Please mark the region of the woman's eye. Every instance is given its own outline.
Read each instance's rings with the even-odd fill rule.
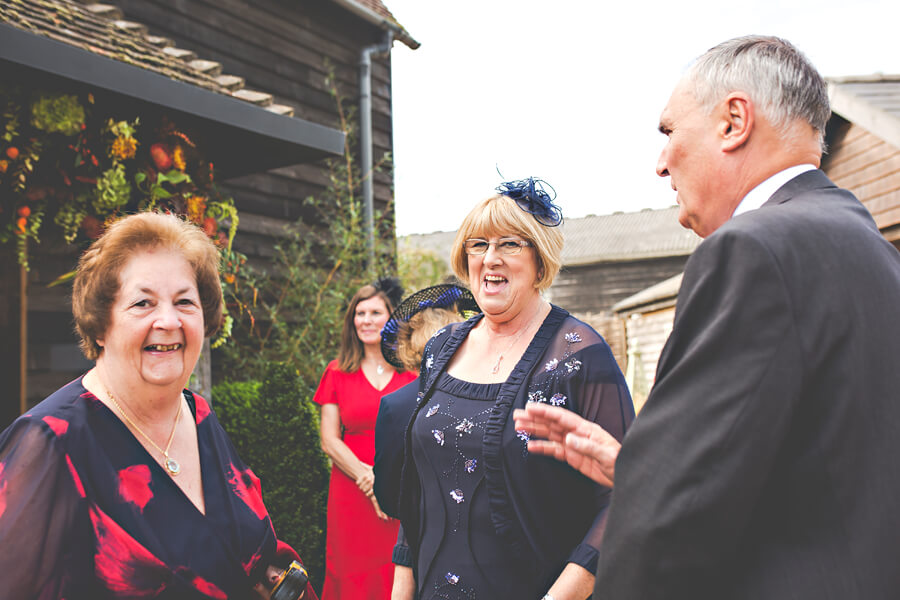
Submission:
[[[472,242],[470,245],[471,248],[477,250],[483,250],[487,248],[488,246],[487,242],[483,241],[475,241],[477,242]]]
[[[509,250],[516,249],[520,246],[520,242],[513,240],[505,240],[500,243],[501,248]]]
[[[145,307],[149,305],[149,301],[147,300],[141,300],[136,302],[132,305],[135,307]]]

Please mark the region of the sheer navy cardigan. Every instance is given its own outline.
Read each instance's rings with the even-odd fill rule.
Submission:
[[[622,374],[607,343],[595,330],[554,305],[500,391],[482,437],[486,485],[492,522],[505,547],[521,565],[523,575],[534,578],[536,586],[550,586],[568,562],[575,563],[594,573],[612,489],[595,483],[567,465],[549,457],[527,454],[527,434],[515,431],[512,410],[533,401],[565,407],[602,426],[620,441],[634,418],[634,408]],[[461,324],[454,324],[436,333],[423,359],[417,405],[405,433],[405,450],[398,501],[398,509],[414,567],[422,524],[420,512],[421,492],[411,449],[411,425],[459,346],[483,315],[479,314]]]

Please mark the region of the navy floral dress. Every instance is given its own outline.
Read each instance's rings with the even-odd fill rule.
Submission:
[[[529,402],[542,402],[569,409],[598,424],[620,440],[635,416],[630,394],[608,345],[594,329],[554,305],[505,383],[479,384],[458,380],[446,373],[447,364],[482,315],[438,332],[423,359],[418,404],[407,430],[399,509],[407,548],[402,543],[395,553],[398,562],[413,565],[419,599],[485,599],[498,600],[542,597],[569,562],[595,572],[611,490],[588,479],[567,465],[549,457],[528,455],[526,433],[515,431],[511,412]]]
[[[80,378],[57,391],[0,434],[0,595],[1,599],[208,598],[255,598],[253,586],[268,565],[285,563],[297,556],[289,546],[278,542],[262,499],[260,481],[240,459],[204,398],[186,391],[197,429],[206,515],[202,514],[113,412],[82,386]],[[306,599],[316,597],[309,588]]]

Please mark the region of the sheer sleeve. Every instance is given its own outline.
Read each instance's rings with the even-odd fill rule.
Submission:
[[[0,435],[0,567],[3,583],[0,587],[0,599],[59,598],[70,595],[76,579],[93,570],[77,564],[89,559],[91,553],[77,543],[76,516],[82,504],[66,457],[49,428],[39,420],[21,419]]]
[[[602,337],[586,325],[579,323],[580,327],[563,329],[571,334],[578,334],[573,338],[568,338],[574,352],[567,358],[561,361],[557,369],[564,373],[559,380],[563,394],[571,400],[567,407],[602,427],[621,442],[635,415],[632,400],[622,373],[608,345]],[[612,490],[604,486],[594,485],[592,501],[596,516],[581,542],[570,554],[569,561],[580,565],[592,573],[596,570],[597,559],[604,532]]]

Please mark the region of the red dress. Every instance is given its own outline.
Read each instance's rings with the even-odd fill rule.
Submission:
[[[394,566],[391,560],[393,546],[396,541],[399,523],[393,520],[385,522],[376,516],[372,502],[359,489],[353,480],[333,465],[330,481],[327,514],[326,569],[322,600],[390,599]],[[374,388],[360,369],[351,373],[340,371],[336,360],[327,366],[313,400],[321,405],[333,403],[338,405],[343,431],[343,440],[360,460],[371,466],[374,462],[374,428],[381,397],[398,389],[415,379],[415,374],[410,372],[395,373],[386,387],[380,390]]]

